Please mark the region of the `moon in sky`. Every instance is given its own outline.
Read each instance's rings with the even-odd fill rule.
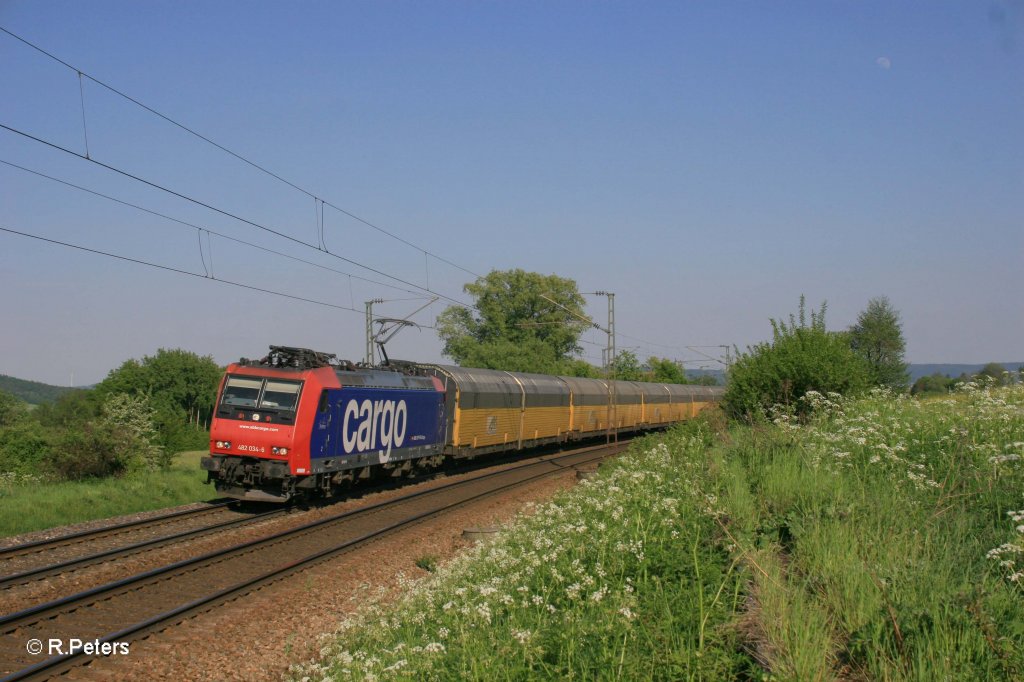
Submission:
[[[876,59],[876,65],[883,69],[887,70],[891,68],[892,63],[889,57],[881,56]]]

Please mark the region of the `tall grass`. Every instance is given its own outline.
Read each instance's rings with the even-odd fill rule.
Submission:
[[[647,439],[593,482],[584,483],[506,531],[496,540],[438,569],[431,579],[407,585],[409,594],[395,607],[372,607],[346,622],[322,652],[327,661],[295,669],[295,676],[322,679],[561,679],[1024,680],[1024,388],[969,387],[955,397],[925,402],[880,392],[855,402],[811,393],[799,419],[783,413],[772,423],[734,428],[716,443],[700,423],[686,425],[661,439]]]
[[[367,679],[389,678],[451,680],[607,679],[726,680],[746,673],[749,660],[738,652],[736,631],[728,626],[742,605],[742,569],[724,548],[712,510],[715,498],[706,496],[702,482],[706,474],[693,453],[703,447],[698,440],[679,432],[662,443],[648,441],[622,460],[608,466],[597,480],[586,481],[501,534],[498,539],[439,569],[432,579],[409,587],[410,593],[397,609],[368,608],[360,617],[343,624],[341,639],[323,650],[330,662],[294,670],[296,676]]]
[[[206,500],[215,496],[213,489],[203,484],[206,476],[197,463],[202,452],[190,452],[178,455],[170,468],[165,470],[139,472],[121,477],[69,482],[48,482],[13,476],[0,480],[0,537],[92,520]]]
[[[784,572],[753,573],[752,592],[761,603],[761,635],[768,640],[768,668],[791,679],[832,679],[844,677],[901,680],[1020,679],[1024,672],[1024,608],[1015,559],[1021,552],[1021,528],[1014,528],[1012,512],[1024,508],[1024,475],[1019,462],[1024,449],[1024,390],[970,388],[953,398],[925,403],[881,393],[853,403],[814,395],[816,417],[804,426],[780,417],[773,427],[738,432],[724,456],[744,469],[745,486],[737,492],[735,480],[719,482],[727,488],[723,506],[737,509],[734,533],[744,538],[745,550],[769,566],[784,566]]]

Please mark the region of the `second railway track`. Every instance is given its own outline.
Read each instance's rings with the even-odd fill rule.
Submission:
[[[159,523],[139,529],[147,532],[98,536],[91,541],[80,539],[68,545],[57,542],[37,551],[18,553],[7,556],[0,554],[0,589],[5,589],[93,565],[210,534],[237,528],[286,514],[288,510],[283,508],[251,514],[244,514],[230,509],[223,505],[194,511],[207,513],[194,515],[181,519],[182,523],[174,523],[161,516]]]
[[[598,461],[621,451],[625,444],[584,448],[563,454],[543,456],[511,466],[331,516],[262,538],[179,562],[0,618],[0,673],[4,680],[43,679],[89,661],[86,655],[31,656],[25,649],[29,640],[130,641],[220,603],[386,534],[472,501],[574,467]]]
[[[211,502],[206,506],[192,508],[165,513],[118,523],[108,524],[75,532],[7,546],[0,548],[0,563],[18,557],[48,553],[79,545],[93,543],[106,538],[122,537],[126,534],[143,533],[159,526],[205,516],[236,505],[237,501],[221,499]]]

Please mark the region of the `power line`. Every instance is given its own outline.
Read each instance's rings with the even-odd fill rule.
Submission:
[[[181,123],[59,58],[35,44],[1,26],[0,30],[15,39],[77,73],[81,85],[82,76],[90,80],[167,122],[215,147],[231,156],[300,192],[320,201],[322,205],[330,206],[341,213],[424,254],[478,278],[480,275],[450,260],[421,247],[329,201],[324,200],[314,193],[286,179],[280,175],[216,142],[208,137]],[[84,92],[82,92],[82,105],[83,127],[85,123]],[[86,154],[85,159],[89,157],[86,137]]]
[[[0,128],[4,129],[39,143],[96,165],[205,208],[274,235],[328,255],[366,270],[439,297],[466,308],[476,308],[458,300],[353,260],[344,256],[323,250],[312,244],[256,222],[242,217],[133,174],[129,172],[85,156],[55,143],[10,126],[0,122]]]
[[[108,252],[24,232],[0,226],[0,231],[74,249],[146,266],[166,271],[230,285],[250,290],[346,311],[361,312],[353,308],[254,286],[216,277],[212,275],[206,275]]]
[[[407,293],[418,293],[415,291],[406,289],[372,279],[363,277],[290,255],[198,225],[144,207],[70,182],[5,160],[0,159],[0,163],[11,167],[113,202],[204,232],[210,235],[215,235],[221,238],[272,254],[362,281],[386,287]]]
[[[400,278],[329,251],[324,243],[322,206],[327,206],[366,226],[421,252],[426,256],[451,266],[477,278],[481,275],[420,246],[363,218],[270,170],[264,166],[238,153],[60,58],[36,44],[0,25],[0,31],[74,72],[79,79],[81,108],[86,149],[85,156],[76,152],[1,123],[0,127],[38,142],[98,165],[104,168],[203,207],[301,245],[321,251],[355,266],[439,297],[466,308],[475,309],[475,307]],[[236,159],[319,202],[317,222],[319,244],[315,245],[234,214],[91,158],[86,127],[83,78],[87,78],[91,81],[183,131],[201,140]],[[153,214],[246,245],[347,276],[404,291],[408,290],[357,276],[262,247],[172,218],[42,174],[35,174]],[[661,344],[619,332],[621,336],[637,341],[650,347],[654,346],[682,351],[680,346]]]

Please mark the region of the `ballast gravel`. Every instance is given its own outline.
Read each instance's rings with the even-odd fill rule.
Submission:
[[[415,563],[428,555],[443,563],[471,544],[462,538],[464,528],[504,524],[528,503],[544,501],[576,482],[575,470],[569,470],[460,507],[326,561],[132,643],[128,655],[100,659],[73,671],[67,679],[135,680],[280,680],[294,663],[316,660],[321,645],[320,636],[334,631],[339,623],[361,606],[369,593],[399,596],[398,575],[413,576],[426,575]],[[231,544],[270,533],[268,529],[296,525],[329,515],[451,482],[459,475],[371,494],[264,524],[259,529],[231,535]],[[157,564],[165,563],[168,557],[158,550],[150,559]],[[195,541],[206,552],[213,537]],[[183,548],[168,548],[180,561]],[[146,561],[133,565],[131,571],[145,570]]]

